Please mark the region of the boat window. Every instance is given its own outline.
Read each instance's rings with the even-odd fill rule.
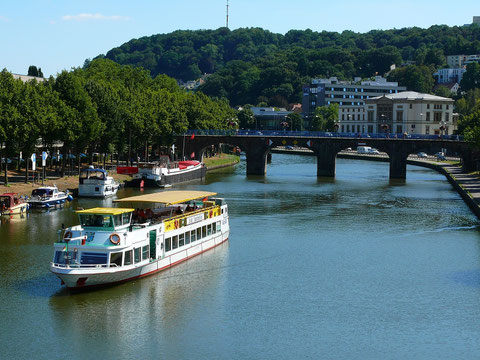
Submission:
[[[189,244],[190,242],[190,233],[189,231],[185,233],[185,244]]]
[[[142,258],[143,260],[147,260],[149,257],[149,245],[147,245],[142,247]]]
[[[0,207],[5,208],[9,208],[10,206],[10,197],[8,196],[4,196],[0,197]]]
[[[207,227],[207,236],[211,235],[212,233],[212,228],[211,224],[208,224]]]
[[[196,230],[192,230],[191,233],[191,242],[195,242],[196,240]]]
[[[202,228],[198,228],[196,229],[196,233],[197,237],[196,235],[197,240],[200,240],[202,238],[201,229]]]
[[[113,215],[113,218],[115,226],[121,226],[122,224],[122,215],[120,214],[118,215]]]
[[[221,223],[219,220],[217,223],[217,232],[220,232],[221,230]]]
[[[131,250],[125,252],[124,265],[128,265],[132,264],[132,259],[133,251]]]
[[[215,234],[216,232],[216,223],[214,223],[216,222],[212,223],[212,233]]]
[[[82,226],[87,227],[112,228],[113,228],[113,221],[111,216],[109,215],[86,214],[81,214],[80,217],[80,222]]]
[[[165,241],[165,251],[170,251],[171,249],[171,238],[167,238]]]
[[[122,214],[123,218],[123,224],[129,224],[130,222],[130,218],[132,213],[130,212],[126,213],[124,213]]]
[[[110,266],[114,265],[115,266],[122,266],[123,254],[123,252],[118,252],[116,253],[111,253],[110,258]]]
[[[137,263],[141,262],[141,248],[135,248],[134,251],[134,257],[135,263]]]
[[[71,263],[76,262],[77,256],[77,252],[75,251],[56,251],[55,254],[54,263],[61,264],[66,264],[68,259],[68,263]]]
[[[174,249],[178,248],[178,236],[173,236],[172,239],[172,249]]]
[[[82,264],[106,264],[107,262],[107,253],[84,252],[83,252],[82,251],[80,262]]]
[[[207,226],[203,226],[202,229],[202,238],[206,237],[207,236],[206,227]]]
[[[184,234],[180,234],[179,237],[179,247],[185,246],[184,245],[185,243]]]

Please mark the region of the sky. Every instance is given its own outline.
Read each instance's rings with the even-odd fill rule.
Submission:
[[[45,76],[55,75],[59,72],[83,65],[85,59],[93,58],[132,39],[179,30],[216,29],[226,25],[226,0],[33,0],[0,0],[0,70],[4,68],[13,73],[26,74],[31,64],[41,68]],[[405,0],[401,1],[377,0],[295,0],[229,0],[229,29],[257,27],[283,34],[292,29],[303,30],[308,28],[314,31],[344,31],[367,32],[374,29],[390,29],[416,26],[426,28],[436,24],[461,25],[472,22],[473,15],[480,15],[480,2],[476,0],[462,0],[460,4],[450,0]]]

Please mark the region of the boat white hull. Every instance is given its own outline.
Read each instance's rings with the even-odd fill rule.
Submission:
[[[143,264],[128,266],[123,266],[120,271],[114,267],[106,268],[69,268],[51,267],[50,270],[61,279],[67,288],[74,289],[87,288],[97,286],[103,286],[123,282],[150,275],[169,268],[215,247],[228,240],[229,232],[228,230],[202,242],[194,243],[193,245],[168,256]]]
[[[116,185],[79,185],[78,196],[81,197],[90,197],[103,198],[115,195],[117,192],[119,187],[117,183]]]

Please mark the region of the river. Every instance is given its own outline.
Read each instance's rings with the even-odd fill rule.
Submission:
[[[338,159],[336,180],[317,179],[315,157],[274,154],[266,177],[246,177],[244,163],[208,174],[204,184],[195,183],[174,187],[218,192],[229,204],[231,235],[225,244],[162,273],[109,288],[78,294],[70,294],[48,270],[57,229],[75,224],[77,207],[109,206],[111,200],[78,199],[63,209],[42,213],[30,213],[26,219],[4,219],[0,227],[0,359],[85,359],[89,358],[142,359],[394,359],[415,358],[438,359],[473,359],[480,353],[480,235],[477,219],[442,175],[428,169],[409,165],[406,182],[389,182],[387,163]],[[135,193],[130,190],[120,190],[119,197]]]

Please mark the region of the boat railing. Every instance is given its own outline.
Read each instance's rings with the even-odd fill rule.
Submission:
[[[72,268],[77,269],[75,268],[89,269],[110,268],[114,267],[118,267],[118,265],[114,263],[108,264],[81,264],[76,262],[72,263],[64,264],[66,263],[59,263],[51,262],[51,266],[53,267],[64,268]]]

